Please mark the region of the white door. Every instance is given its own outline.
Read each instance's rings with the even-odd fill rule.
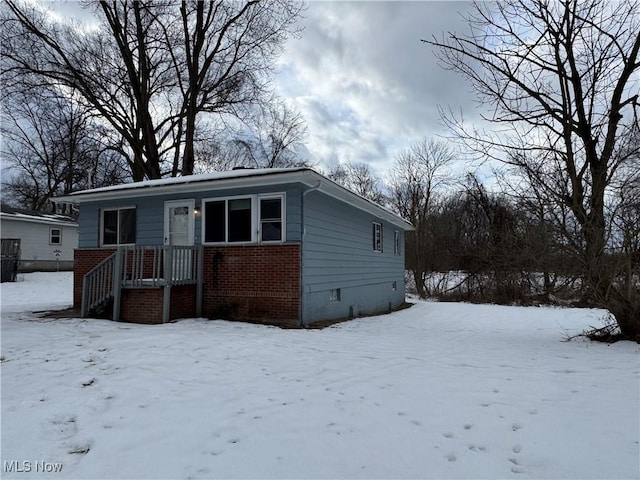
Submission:
[[[194,211],[195,201],[192,199],[165,202],[164,212],[164,244],[174,246],[194,246]],[[192,266],[192,259],[191,250],[173,249],[173,255],[172,268],[173,272],[172,279],[176,280],[191,278]]]

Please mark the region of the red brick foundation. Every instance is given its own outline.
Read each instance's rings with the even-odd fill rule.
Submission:
[[[184,285],[182,286],[175,286],[171,288],[170,309],[170,320],[185,318],[195,317],[196,311],[196,285]]]
[[[163,294],[164,288],[160,287],[155,287],[151,288],[127,288],[122,290],[120,314],[120,321],[126,322],[146,324],[158,324],[163,323]]]
[[[282,326],[296,327],[300,325],[300,270],[301,266],[300,245],[296,244],[279,245],[261,245],[205,247],[203,262],[203,317],[253,321]],[[141,323],[162,323],[163,288],[123,289],[120,317],[122,321]],[[111,249],[80,249],[75,251],[74,286],[74,307],[79,308],[81,304],[82,280],[86,273],[115,251]],[[176,286],[171,289],[170,319],[187,318],[195,315],[195,286]]]
[[[74,308],[78,309],[81,308],[82,298],[82,291],[83,277],[100,262],[115,252],[115,249],[76,249],[74,252],[74,281],[73,302]]]
[[[296,327],[300,325],[300,244],[287,244],[283,245],[262,245],[211,247],[204,247],[204,272],[203,315],[210,318],[256,321],[275,325]]]

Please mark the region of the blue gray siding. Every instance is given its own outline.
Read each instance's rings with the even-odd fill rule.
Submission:
[[[301,188],[298,184],[281,186],[233,189],[208,192],[187,193],[133,197],[129,197],[118,200],[85,202],[81,204],[79,216],[79,248],[92,248],[99,247],[100,231],[100,210],[105,208],[128,207],[132,206],[136,207],[136,245],[162,245],[164,234],[164,201],[195,199],[195,206],[201,208],[202,199],[221,197],[270,193],[286,193],[286,242],[300,242],[301,238]],[[201,217],[195,217],[195,244],[201,243]]]
[[[303,314],[304,323],[382,312],[400,305],[405,299],[404,280],[404,231],[372,215],[329,197],[320,191],[312,191],[303,198],[304,211],[303,216],[304,226],[302,256]],[[383,227],[383,252],[373,252],[372,227],[373,222],[381,223]],[[394,230],[400,230],[401,246],[400,255],[394,255]],[[331,289],[340,289],[340,300],[330,301]],[[394,281],[396,289],[392,290]]]

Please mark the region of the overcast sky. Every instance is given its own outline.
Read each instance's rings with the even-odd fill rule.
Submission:
[[[331,168],[339,162],[367,162],[381,175],[385,174],[398,152],[425,137],[429,138],[446,133],[439,118],[438,106],[464,110],[466,118],[474,116],[474,104],[467,82],[438,66],[431,47],[420,41],[451,31],[462,31],[466,27],[460,15],[472,5],[468,2],[436,1],[366,1],[333,2],[310,1],[300,22],[303,29],[301,37],[289,40],[279,61],[279,74],[274,78],[280,95],[288,99],[304,116],[308,125],[306,144],[310,159],[323,169]],[[89,13],[80,11],[76,2],[51,3],[58,12],[68,11],[85,21]]]
[[[304,115],[308,124],[307,146],[311,157],[324,166],[331,166],[338,162],[368,162],[380,173],[385,172],[397,153],[423,137],[432,137],[445,132],[438,115],[438,105],[460,109],[473,116],[473,99],[464,80],[438,66],[431,47],[420,41],[450,30],[462,31],[465,27],[459,13],[469,8],[469,2],[360,2],[311,2],[302,21],[304,29],[301,38],[290,40],[280,60],[281,68],[276,80],[281,94],[290,99]]]

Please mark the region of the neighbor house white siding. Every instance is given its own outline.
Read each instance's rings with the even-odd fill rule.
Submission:
[[[74,250],[78,245],[78,228],[77,224],[65,222],[49,222],[45,220],[21,218],[8,218],[4,214],[1,218],[1,238],[17,238],[21,240],[21,253],[19,270],[23,271],[38,270],[49,270],[57,268],[70,270],[73,266]],[[60,244],[51,243],[51,229],[60,229]]]

